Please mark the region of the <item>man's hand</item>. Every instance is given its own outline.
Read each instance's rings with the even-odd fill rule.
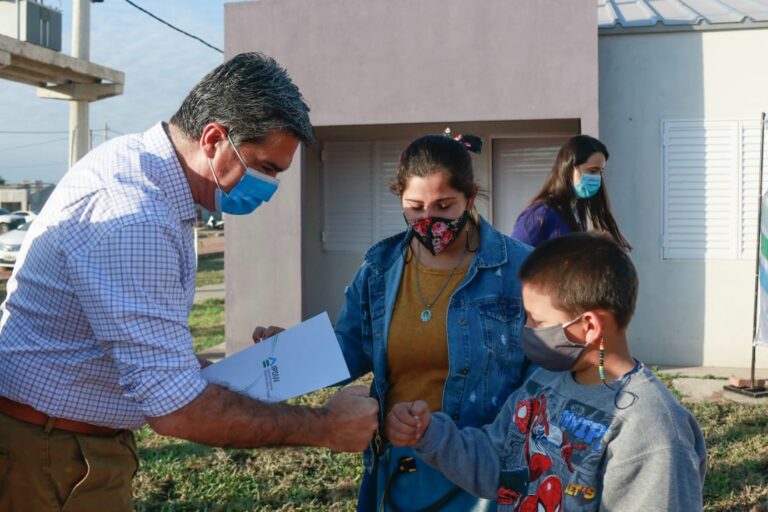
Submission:
[[[273,336],[285,330],[284,328],[276,326],[262,327],[264,326],[258,326],[253,330],[252,338],[254,343],[259,343],[264,340]]]
[[[364,450],[370,442],[375,431],[378,427],[378,413],[379,409],[377,401],[369,396],[368,390],[363,386],[351,386],[341,390],[328,400],[321,408],[326,417],[326,432],[328,437],[322,444],[328,448],[338,451],[356,452]]]
[[[431,420],[431,414],[428,405],[423,401],[420,400],[408,403],[397,403],[391,410],[387,417],[386,424],[386,435],[390,442],[396,447],[409,446],[413,446],[421,439],[429,425]]]
[[[197,356],[198,361],[201,369],[205,368],[215,363],[207,359]]]

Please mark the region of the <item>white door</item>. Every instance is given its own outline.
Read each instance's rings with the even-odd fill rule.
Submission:
[[[492,217],[494,227],[506,235],[511,234],[518,216],[530,202],[533,197],[541,188],[546,177],[551,170],[560,147],[568,137],[553,137],[551,138],[532,138],[494,139],[492,145]]]

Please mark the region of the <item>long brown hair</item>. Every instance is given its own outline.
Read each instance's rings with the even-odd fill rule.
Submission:
[[[581,231],[589,219],[596,230],[607,232],[625,252],[631,250],[631,246],[621,233],[611,211],[607,190],[604,182],[596,194],[590,198],[582,199],[577,197],[573,188],[573,178],[574,168],[586,162],[593,153],[602,153],[607,161],[609,156],[606,146],[597,139],[587,135],[577,135],[568,140],[560,149],[552,169],[540,190],[529,205],[545,204],[555,209],[573,231]],[[575,216],[573,206],[575,203]]]

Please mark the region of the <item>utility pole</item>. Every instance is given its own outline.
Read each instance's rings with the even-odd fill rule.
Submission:
[[[72,100],[70,104],[69,137],[69,168],[87,153],[89,148],[89,100]],[[72,57],[89,62],[90,36],[90,0],[73,0],[72,33]]]
[[[109,140],[108,133],[109,130],[108,127],[107,123],[105,121],[104,127],[103,138],[104,136],[103,141],[105,142]]]

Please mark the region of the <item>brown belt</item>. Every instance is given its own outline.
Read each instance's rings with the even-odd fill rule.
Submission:
[[[46,432],[55,429],[86,435],[99,436],[115,435],[120,430],[62,418],[52,418],[28,405],[17,402],[0,395],[0,412],[15,419],[28,423],[45,427]]]

